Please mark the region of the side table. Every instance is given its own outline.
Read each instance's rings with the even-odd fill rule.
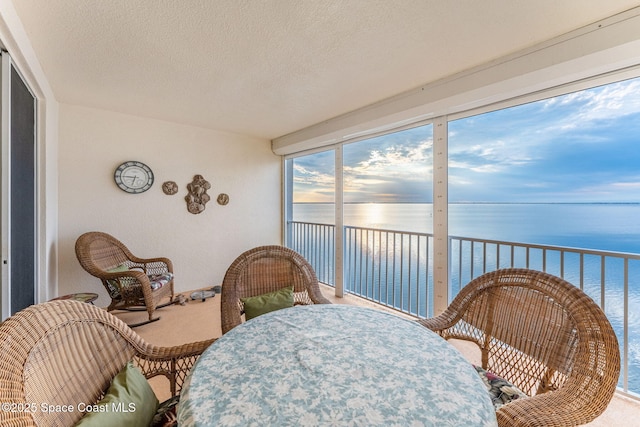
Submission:
[[[50,301],[59,300],[69,300],[69,299],[92,304],[98,298],[98,294],[94,293],[73,293],[54,298]]]

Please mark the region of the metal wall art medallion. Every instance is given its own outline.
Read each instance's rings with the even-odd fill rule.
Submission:
[[[206,203],[210,201],[210,197],[207,193],[207,190],[211,188],[211,184],[204,179],[202,175],[195,175],[192,182],[187,185],[188,194],[185,197],[188,211],[193,214],[198,214],[204,211]]]
[[[162,184],[162,191],[167,195],[173,195],[177,193],[178,191],[178,185],[173,181],[167,181]]]

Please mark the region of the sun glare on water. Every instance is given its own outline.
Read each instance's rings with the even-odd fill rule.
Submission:
[[[368,227],[372,227],[380,225],[384,223],[386,219],[383,205],[376,203],[369,203],[362,206],[364,211],[363,213],[366,215],[366,223],[371,225]]]

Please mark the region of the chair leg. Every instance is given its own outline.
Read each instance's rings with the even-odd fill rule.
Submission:
[[[131,307],[125,307],[121,308],[121,310],[132,311],[132,312],[141,311],[147,311],[147,307],[138,306],[135,306]],[[176,302],[171,300],[167,302],[166,303],[157,305],[155,308],[156,309],[164,307],[166,307],[175,303]]]
[[[150,323],[160,320],[160,317],[156,317],[156,318],[151,319],[137,323],[133,324],[128,324],[129,327],[132,328],[144,325]]]
[[[136,306],[126,307],[120,308],[123,310],[134,312],[146,311],[149,312],[149,320],[144,321],[137,323],[127,325],[131,328],[143,325],[160,320],[160,317],[152,318],[153,312],[159,308],[165,307],[171,305],[175,303],[171,298],[167,303],[157,305],[154,309],[150,311],[148,307]]]
[[[175,303],[173,300],[170,300],[169,302],[162,304],[156,306],[156,309],[164,307],[171,305]]]

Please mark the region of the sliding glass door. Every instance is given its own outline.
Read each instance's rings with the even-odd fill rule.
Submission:
[[[3,52],[1,74],[1,121],[2,131],[1,170],[2,192],[1,202],[2,284],[2,319],[37,302],[36,244],[36,99],[11,61],[9,55]]]

